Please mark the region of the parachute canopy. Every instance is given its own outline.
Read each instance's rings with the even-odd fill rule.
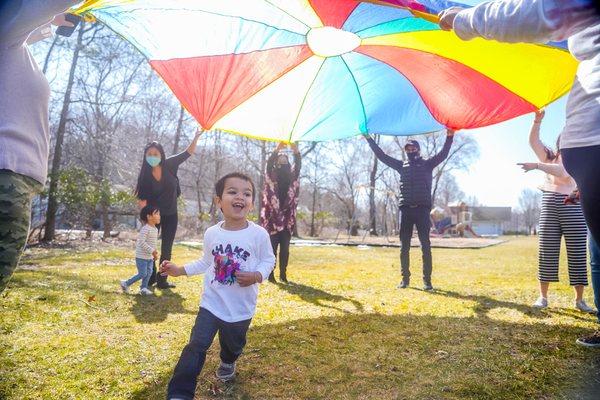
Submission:
[[[98,19],[138,48],[184,106],[205,129],[219,129],[256,138],[289,142],[334,140],[362,134],[409,135],[425,133],[449,127],[454,129],[475,128],[498,123],[541,108],[565,94],[573,84],[577,63],[561,45],[504,44],[480,39],[464,42],[453,33],[440,30],[431,13],[438,11],[414,1],[392,0],[405,8],[351,0],[90,0],[82,5],[76,12]],[[437,6],[457,4],[437,1]]]

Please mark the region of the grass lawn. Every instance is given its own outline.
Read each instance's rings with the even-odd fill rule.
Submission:
[[[535,311],[529,307],[537,295],[537,241],[531,237],[480,250],[434,249],[434,285],[439,289],[431,293],[420,291],[420,250],[412,249],[414,289],[398,290],[399,249],[367,249],[340,247],[292,247],[289,276],[291,285],[262,284],[258,309],[248,336],[248,345],[238,363],[238,378],[231,384],[219,384],[213,376],[218,360],[218,342],[211,347],[197,390],[197,398],[272,399],[575,399],[594,366],[598,369],[600,353],[578,347],[574,339],[596,328],[594,317],[576,312],[563,258],[560,284],[551,285],[550,310]],[[150,297],[121,294],[117,281],[132,275],[135,269],[130,249],[118,248],[79,253],[72,250],[30,251],[6,292],[0,295],[0,399],[163,399],[170,375],[197,315],[202,277],[176,279],[177,289]],[[183,263],[199,257],[200,251],[176,245],[173,260]],[[586,300],[592,304],[590,289],[586,290]]]

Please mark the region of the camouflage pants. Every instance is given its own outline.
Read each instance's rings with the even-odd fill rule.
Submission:
[[[31,178],[5,170],[0,170],[0,293],[4,290],[18,264],[26,243],[29,231],[31,211],[31,202],[34,195],[42,189],[42,185]]]

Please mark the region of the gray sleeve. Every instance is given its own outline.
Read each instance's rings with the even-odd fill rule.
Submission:
[[[455,32],[462,40],[469,40],[477,37],[511,43],[521,42],[540,43],[563,40],[585,27],[586,22],[591,16],[591,6],[581,1],[543,0],[498,0],[486,2],[460,12],[455,18],[453,26]]]
[[[44,25],[52,21],[55,15],[61,14],[71,7],[80,2],[80,0],[7,0],[0,7],[0,43],[4,46],[9,47],[17,45],[22,45],[26,40],[30,33],[40,26]]]

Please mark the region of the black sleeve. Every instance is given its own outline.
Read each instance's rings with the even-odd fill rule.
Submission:
[[[383,151],[370,136],[366,136],[369,145],[372,150],[378,159],[385,164],[390,167],[398,171],[403,167],[403,161],[394,158],[387,155]]]
[[[185,151],[178,154],[168,157],[165,161],[166,166],[172,171],[176,174],[177,168],[178,170],[179,165],[186,161],[191,155],[186,151]]]
[[[440,152],[429,159],[428,158],[427,162],[432,170],[434,168],[437,166],[447,158],[451,147],[453,142],[453,136],[447,136],[443,147],[441,151]]]

